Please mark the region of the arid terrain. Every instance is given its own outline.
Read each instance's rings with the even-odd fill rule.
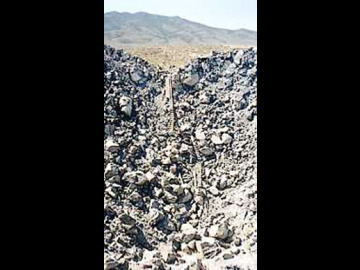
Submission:
[[[257,270],[257,50],[223,46],[181,47],[177,46],[136,49],[129,54],[130,49],[117,51],[112,47],[104,45],[104,270],[123,270],[142,269],[167,270]],[[163,66],[178,65],[180,69],[160,70],[154,65],[154,61]]]
[[[242,22],[233,26],[233,30],[214,27],[176,16],[157,15],[144,12],[129,13],[112,11],[104,13],[104,270],[131,270],[141,269],[164,270],[257,270],[257,31],[241,28]],[[185,8],[195,10],[192,3]]]
[[[212,51],[221,52],[227,52],[231,51],[235,49],[243,49],[248,48],[251,46],[239,45],[206,45],[202,46],[174,45],[173,46],[167,45],[162,46],[138,47],[116,46],[116,48],[124,50],[132,55],[137,56],[147,61],[153,65],[160,68],[167,70],[172,66],[174,66],[177,68],[182,67],[193,60],[200,55],[202,56],[211,54]]]
[[[176,16],[174,17],[151,14],[143,12],[138,12],[133,14],[125,12],[121,13],[117,12],[109,12],[104,14],[104,43],[113,46],[130,46],[137,47],[141,46],[174,45],[189,45],[193,46],[202,45],[226,45],[239,44],[256,46],[257,42],[257,32],[246,29],[242,29],[232,30],[212,27],[199,23],[190,21]]]

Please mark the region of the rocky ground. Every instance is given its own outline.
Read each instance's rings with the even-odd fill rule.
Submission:
[[[257,238],[257,54],[255,49],[234,50],[227,53],[213,53],[206,57],[199,57],[183,68],[170,71],[160,71],[142,59],[104,45],[104,269],[256,269]]]

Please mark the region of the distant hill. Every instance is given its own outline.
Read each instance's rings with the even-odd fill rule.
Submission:
[[[130,13],[109,12],[104,14],[104,43],[115,46],[142,46],[165,45],[252,45],[256,45],[257,41],[257,32],[244,29],[234,30],[230,30],[210,27],[199,23],[189,21],[176,16],[172,17],[149,14],[150,13],[140,12],[132,14]]]

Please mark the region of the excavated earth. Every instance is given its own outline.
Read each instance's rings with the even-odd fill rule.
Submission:
[[[104,45],[104,269],[177,269],[182,270],[211,269],[257,269],[257,251],[257,52],[253,48],[222,53],[213,52],[207,56],[197,58],[183,68],[171,71],[160,71],[142,59]]]

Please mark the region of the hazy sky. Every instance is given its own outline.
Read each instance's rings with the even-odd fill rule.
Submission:
[[[170,16],[179,16],[185,19],[201,23],[210,26],[235,30],[236,29],[244,28],[252,30],[257,30],[257,0],[104,0],[104,12],[114,11],[123,12],[128,12],[132,13],[142,11],[154,14]]]

